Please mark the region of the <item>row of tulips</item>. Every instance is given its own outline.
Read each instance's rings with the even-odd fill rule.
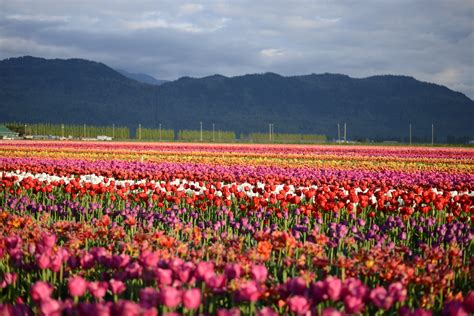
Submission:
[[[107,151],[122,152],[142,152],[193,153],[193,152],[234,155],[245,154],[284,155],[293,157],[297,155],[308,156],[334,156],[348,158],[354,158],[363,157],[367,159],[371,157],[386,157],[395,159],[408,158],[415,158],[419,160],[432,159],[444,159],[473,160],[474,150],[467,148],[448,148],[408,147],[404,146],[394,147],[368,146],[347,146],[319,145],[312,146],[304,145],[278,145],[260,144],[256,145],[216,144],[206,144],[194,143],[190,144],[170,143],[130,143],[122,142],[118,143],[88,142],[65,142],[61,143],[55,142],[27,142],[10,141],[0,143],[0,150],[32,150],[52,152],[56,151],[71,152],[98,151],[103,152]]]
[[[472,172],[474,165],[473,161],[474,151],[444,148],[435,150],[406,148],[398,151],[382,147],[367,148],[362,151],[349,146],[332,150],[326,146],[285,147],[279,146],[268,147],[264,146],[259,149],[254,149],[248,146],[218,146],[212,147],[200,145],[171,146],[165,144],[144,146],[120,143],[112,145],[94,145],[88,146],[83,143],[73,143],[69,145],[59,146],[58,143],[45,146],[41,144],[16,144],[0,143],[0,155],[4,157],[53,158],[57,160],[66,157],[78,157],[89,160],[109,160],[146,161],[156,163],[170,162],[183,163],[199,163],[223,166],[236,166],[247,165],[272,167],[276,165],[288,168],[301,167],[314,168],[331,168],[349,170],[356,168],[376,171],[393,170],[401,170],[413,172],[420,171],[430,172],[467,173]]]
[[[25,192],[44,198],[52,192],[62,194],[71,199],[75,199],[79,196],[93,201],[107,199],[111,201],[124,201],[131,200],[144,203],[155,200],[160,208],[171,203],[188,207],[198,207],[204,211],[211,206],[225,205],[229,207],[236,203],[242,209],[252,210],[262,208],[275,209],[277,214],[296,208],[307,215],[311,213],[315,216],[321,216],[321,212],[337,212],[342,209],[348,212],[360,212],[364,209],[371,209],[369,216],[374,217],[376,212],[391,213],[400,213],[408,217],[415,212],[428,213],[435,213],[443,210],[448,211],[441,214],[447,216],[451,221],[453,216],[460,217],[463,222],[470,216],[474,216],[474,194],[469,191],[440,191],[432,188],[424,189],[418,186],[407,187],[403,189],[391,189],[386,186],[378,187],[374,186],[361,188],[347,185],[342,187],[330,186],[322,186],[296,187],[291,184],[270,185],[260,182],[238,184],[234,183],[191,181],[177,179],[171,182],[139,181],[123,181],[90,175],[84,175],[79,178],[51,176],[40,174],[36,175],[25,173],[6,172],[0,174],[0,187],[13,195],[21,195]]]

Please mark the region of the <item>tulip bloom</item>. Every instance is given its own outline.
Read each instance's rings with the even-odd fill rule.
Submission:
[[[266,267],[262,265],[253,265],[251,269],[251,274],[253,279],[258,282],[265,282],[267,277],[268,272]]]
[[[112,278],[109,282],[110,288],[112,292],[114,295],[118,295],[122,293],[126,290],[126,288],[125,284],[121,281],[113,279]]]
[[[82,278],[83,277],[77,276],[70,279],[69,278],[68,284],[68,288],[69,292],[72,297],[79,297],[83,296],[86,291],[87,287],[87,281]]]
[[[52,294],[53,290],[52,286],[45,282],[41,281],[37,281],[31,288],[31,296],[34,301],[42,301],[46,299],[50,298],[51,294]]]
[[[200,306],[201,302],[201,292],[199,289],[193,288],[195,289],[190,289],[183,292],[183,294],[182,299],[184,307],[191,310],[195,310],[196,309]]]
[[[305,297],[296,295],[289,298],[287,301],[290,311],[298,315],[303,315],[307,313],[309,311],[310,305],[308,301]]]
[[[181,302],[181,292],[175,288],[173,287],[166,287],[161,290],[160,295],[161,299],[161,303],[167,307],[172,308],[177,307]]]

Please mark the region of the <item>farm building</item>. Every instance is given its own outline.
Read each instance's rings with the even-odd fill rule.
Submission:
[[[4,125],[0,125],[0,139],[17,138],[19,135],[19,133],[15,132],[12,131],[5,126]]]

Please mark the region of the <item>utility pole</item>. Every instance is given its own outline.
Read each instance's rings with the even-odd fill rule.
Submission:
[[[139,134],[138,137],[139,135],[139,140],[141,140],[141,124],[139,124]]]
[[[215,123],[213,123],[212,126],[212,140],[214,143],[215,139]]]
[[[274,140],[274,123],[272,123],[271,126],[271,136],[273,142]]]
[[[200,123],[200,139],[201,143],[203,141],[203,137],[202,124],[202,120]]]
[[[86,138],[86,124],[83,125],[83,130],[84,138]]]
[[[347,134],[346,123],[344,123],[344,142],[347,142],[347,137],[346,139]]]
[[[161,124],[160,122],[159,127],[159,138],[161,142],[162,138],[161,125]]]
[[[26,137],[27,131],[27,124],[24,124],[24,134]]]
[[[410,122],[409,127],[409,145],[412,145],[412,125]]]
[[[340,142],[340,125],[338,122],[337,126],[338,130],[338,142]]]
[[[62,138],[64,138],[64,124],[61,124]]]
[[[432,122],[432,130],[431,141],[431,145],[434,145],[434,125]]]
[[[112,138],[115,139],[115,125],[113,122],[112,127]]]

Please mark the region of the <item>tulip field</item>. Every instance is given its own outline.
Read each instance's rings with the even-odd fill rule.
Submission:
[[[197,144],[118,142],[0,141],[0,315],[388,315],[468,315],[474,313],[474,148],[414,147],[393,146]]]

